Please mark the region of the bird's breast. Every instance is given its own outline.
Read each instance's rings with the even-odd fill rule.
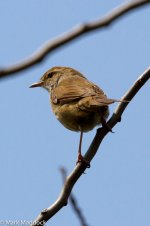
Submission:
[[[96,126],[100,124],[101,124],[101,117],[100,112],[95,112],[83,110],[80,109],[78,105],[78,101],[72,101],[71,103],[63,104],[63,105],[51,103],[53,112],[59,121],[68,129],[74,131],[80,131],[87,132],[91,130]],[[105,113],[105,115],[108,115],[108,108]]]

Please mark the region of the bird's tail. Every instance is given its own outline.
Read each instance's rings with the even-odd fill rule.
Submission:
[[[125,100],[120,100],[114,99],[104,98],[102,99],[98,99],[98,102],[102,104],[103,105],[109,105],[114,103],[117,102],[129,103],[131,101]]]

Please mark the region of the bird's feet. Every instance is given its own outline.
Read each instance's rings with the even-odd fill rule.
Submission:
[[[104,125],[102,126],[107,129],[109,132],[114,133],[112,130],[112,129],[107,123]]]
[[[102,115],[101,118],[102,127],[106,128],[109,132],[114,133],[112,130],[112,129],[107,123],[104,117]]]
[[[80,163],[80,162],[86,165],[87,168],[90,168],[90,162],[85,159],[81,154],[80,152],[78,155],[78,158],[76,164]]]

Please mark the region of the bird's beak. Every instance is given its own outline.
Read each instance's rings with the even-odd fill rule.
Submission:
[[[40,87],[44,85],[44,82],[43,81],[39,81],[39,82],[33,84],[28,88],[31,88]]]

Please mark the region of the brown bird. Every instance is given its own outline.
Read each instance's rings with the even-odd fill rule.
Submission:
[[[50,69],[41,77],[40,81],[31,85],[30,88],[38,87],[42,87],[46,89],[50,94],[50,100],[53,111],[59,121],[68,129],[73,131],[80,132],[80,139],[78,153],[78,158],[77,162],[84,162],[89,166],[88,162],[84,159],[81,153],[81,146],[82,142],[83,132],[87,132],[91,130],[96,126],[102,124],[102,126],[107,127],[111,132],[111,128],[107,125],[106,120],[109,114],[108,105],[118,101],[114,99],[109,99],[105,94],[102,89],[101,89],[96,85],[85,78],[81,73],[76,70],[69,67],[62,67],[58,66]]]

